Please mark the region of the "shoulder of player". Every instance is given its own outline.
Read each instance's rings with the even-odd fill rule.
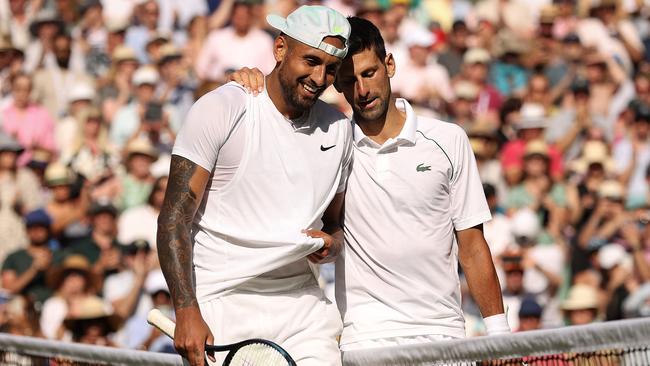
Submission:
[[[201,106],[205,108],[220,108],[224,102],[230,107],[246,104],[247,92],[245,88],[235,82],[230,82],[214,89],[200,97],[195,103],[196,106]]]
[[[418,116],[418,127],[419,137],[422,137],[436,140],[439,144],[443,144],[447,146],[452,146],[467,138],[466,132],[457,124],[429,117]]]
[[[347,116],[334,107],[320,100],[318,100],[312,108],[311,115],[318,123],[320,125],[330,125],[335,124],[343,128],[351,128],[350,120]]]

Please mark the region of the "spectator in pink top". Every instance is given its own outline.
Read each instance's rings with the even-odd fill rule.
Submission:
[[[212,31],[205,42],[200,52],[195,66],[198,77],[203,80],[224,81],[226,72],[230,70],[237,70],[245,66],[258,68],[265,74],[270,72],[275,64],[272,51],[273,42],[270,36],[262,30],[254,27],[253,6],[247,3],[237,2],[232,9],[231,26]]]
[[[56,151],[54,136],[54,121],[45,108],[32,102],[30,96],[32,89],[32,81],[30,77],[24,74],[17,74],[12,80],[12,93],[13,101],[2,112],[2,123],[1,128],[6,133],[14,137],[25,149],[18,160],[18,166],[25,166],[31,159],[34,150],[43,150],[53,153]]]
[[[508,142],[503,148],[501,156],[501,162],[506,181],[511,186],[516,184],[522,179],[523,159],[527,142],[543,138],[547,120],[545,114],[544,107],[538,104],[527,103],[522,106],[520,113],[520,117],[516,124],[517,134],[517,139]],[[548,155],[550,162],[550,169],[551,175],[554,180],[558,180],[562,178],[563,168],[561,152],[551,144],[548,148]]]

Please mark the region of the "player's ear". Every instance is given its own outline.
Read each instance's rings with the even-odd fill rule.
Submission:
[[[394,58],[392,54],[388,53],[385,58],[384,63],[384,64],[386,68],[388,77],[391,78],[394,76],[396,70],[396,66]]]
[[[283,36],[281,35],[277,37],[276,38],[274,42],[273,51],[273,52],[276,62],[282,62],[288,51],[289,44],[287,39]]]

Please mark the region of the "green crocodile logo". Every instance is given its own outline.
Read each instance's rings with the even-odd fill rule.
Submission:
[[[429,171],[431,170],[431,167],[429,166],[424,166],[424,163],[420,163],[416,168],[417,173],[418,172],[422,172]]]

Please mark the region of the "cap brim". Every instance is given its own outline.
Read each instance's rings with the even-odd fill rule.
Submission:
[[[267,15],[266,20],[268,24],[282,32],[285,32],[287,28],[287,24],[286,19],[280,16],[273,14],[269,14],[271,15]]]

